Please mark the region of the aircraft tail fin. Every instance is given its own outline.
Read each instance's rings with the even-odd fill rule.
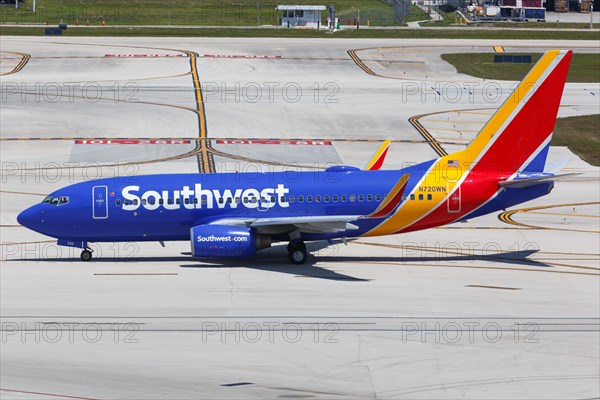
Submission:
[[[483,163],[483,167],[500,171],[543,172],[550,142],[554,128],[572,55],[572,51],[553,50],[545,53],[468,146],[466,153],[466,160],[471,166]]]

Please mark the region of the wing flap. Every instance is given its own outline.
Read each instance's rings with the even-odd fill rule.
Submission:
[[[355,225],[348,223],[351,221],[357,220],[359,216],[303,216],[299,217],[291,217],[271,218],[257,219],[248,225],[261,231],[261,228],[270,229],[277,226],[283,227],[287,226],[290,230],[298,230],[305,233],[320,233],[335,232],[358,229]]]

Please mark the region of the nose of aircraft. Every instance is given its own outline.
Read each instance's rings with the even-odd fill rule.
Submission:
[[[23,211],[17,216],[17,220],[19,224],[30,229],[34,230],[38,227],[42,220],[41,212],[37,206],[37,205],[29,208]]]

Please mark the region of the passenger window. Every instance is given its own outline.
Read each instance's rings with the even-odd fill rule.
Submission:
[[[175,203],[179,205],[181,202],[180,198],[177,198],[175,201]]]
[[[303,203],[304,201],[304,196],[298,196],[298,201],[299,203]]]
[[[326,195],[325,197],[324,195],[324,202],[328,203],[329,201],[330,203],[330,196]]]
[[[129,200],[125,200],[124,203],[124,205],[130,205],[131,203],[131,201]]]
[[[368,196],[367,194],[367,199],[369,202],[373,201],[373,197],[370,193]]]
[[[338,202],[338,197],[339,196],[335,195],[333,197],[333,202]]]
[[[206,205],[207,203],[207,199],[206,197],[202,197],[201,200],[201,205]]]
[[[381,196],[382,195],[378,194],[376,196],[376,201],[381,201]]]
[[[167,198],[167,204],[172,205],[173,203],[173,199],[169,198],[168,200]]]
[[[276,197],[272,196],[270,198],[270,203],[274,204],[276,201]]]
[[[290,196],[289,201],[290,203],[294,203],[295,201],[295,196]]]
[[[423,194],[419,194],[419,200],[423,200],[424,197]]]
[[[198,198],[194,198],[193,200],[193,204],[198,204]]]
[[[287,202],[286,201],[286,200],[285,196],[281,196],[280,198],[280,202],[283,203]]]
[[[142,201],[142,205],[146,205],[147,204],[147,200],[146,199],[142,199],[141,203]]]
[[[152,197],[153,198],[149,198],[148,201],[149,204],[154,205],[156,203],[156,199]]]
[[[415,195],[413,194],[410,195],[410,200],[415,200]]]
[[[355,202],[356,198],[355,195],[350,195],[349,200],[350,198],[350,202]]]
[[[133,201],[133,205],[138,205],[139,203],[138,199],[134,199]]]
[[[428,194],[427,196],[427,200],[432,200],[432,194]]]
[[[307,201],[308,203],[312,203],[313,199],[313,197],[309,195],[308,197],[307,195]]]
[[[318,195],[316,196],[315,197],[315,202],[320,203],[321,201],[321,197],[322,196]]]
[[[346,195],[342,195],[341,197],[341,201],[344,202],[348,201],[347,200],[347,196]]]
[[[364,194],[363,196],[362,194],[358,196],[358,200],[359,202],[363,202],[364,200]]]
[[[121,201],[120,199],[116,199],[115,204],[117,207],[121,206]]]
[[[159,205],[163,205],[164,204],[164,200],[162,199],[163,198],[159,199]],[[127,205],[127,200],[126,203]]]
[[[190,200],[187,196],[184,200],[185,205],[186,204],[190,204]]]

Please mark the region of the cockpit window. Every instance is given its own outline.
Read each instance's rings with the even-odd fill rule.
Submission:
[[[53,197],[55,196],[47,196],[43,201],[42,203],[46,203],[54,205],[60,205],[67,204],[69,201],[69,197],[67,196]]]

